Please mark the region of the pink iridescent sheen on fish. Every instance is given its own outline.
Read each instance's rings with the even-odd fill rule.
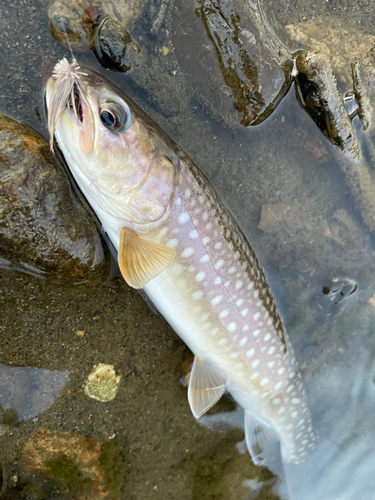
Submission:
[[[244,409],[246,442],[255,463],[262,463],[263,441],[272,436],[280,441],[282,457],[285,462],[303,462],[314,447],[316,439],[313,429],[299,370],[290,343],[262,268],[241,229],[203,173],[173,141],[132,101],[110,82],[91,70],[63,60],[59,62],[47,84],[47,102],[51,140],[54,136],[79,186],[96,213],[118,253],[119,266],[125,280],[132,287],[143,290],[195,355],[188,387],[188,400],[194,416],[198,418],[214,405],[227,390]]]

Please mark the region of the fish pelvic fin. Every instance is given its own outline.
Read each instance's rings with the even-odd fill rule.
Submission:
[[[266,456],[268,456],[267,449],[271,442],[276,443],[278,439],[269,425],[253,415],[253,414],[247,411],[245,413],[245,439],[248,450],[255,465],[265,465]]]
[[[123,226],[120,231],[120,242],[118,254],[118,262],[121,273],[128,285],[134,288],[139,289],[143,288],[147,283],[156,277],[161,273],[175,260],[176,250],[165,245],[161,244],[142,238],[134,231]]]
[[[201,358],[197,356],[195,358],[190,376],[188,390],[188,400],[193,414],[195,418],[199,418],[211,408],[221,397],[225,391],[225,380],[220,374]]]

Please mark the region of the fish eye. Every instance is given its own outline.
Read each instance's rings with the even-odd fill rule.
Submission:
[[[99,114],[102,124],[108,129],[116,133],[121,133],[125,131],[130,125],[130,111],[125,103],[113,102],[108,99],[100,106]]]
[[[102,109],[100,115],[102,123],[108,128],[113,128],[117,123],[116,117],[112,111],[106,109]]]

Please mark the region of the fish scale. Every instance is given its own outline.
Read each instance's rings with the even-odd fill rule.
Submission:
[[[227,390],[244,409],[246,441],[255,463],[261,463],[263,445],[271,438],[280,440],[282,457],[287,462],[298,463],[306,459],[316,442],[301,376],[292,348],[261,266],[253,250],[235,220],[205,176],[195,164],[150,118],[116,87],[95,72],[64,60],[56,65],[54,75],[47,83],[47,101],[50,134],[54,133],[61,150],[80,188],[97,215],[118,253],[121,272],[130,286],[142,288],[160,312],[194,353],[195,357],[189,381],[188,398],[193,414],[198,418],[208,410]],[[113,132],[100,119],[102,107],[116,119],[116,109],[121,108],[125,121]],[[69,105],[73,98],[77,99],[76,108]]]

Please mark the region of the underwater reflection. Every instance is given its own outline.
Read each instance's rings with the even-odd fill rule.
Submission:
[[[29,420],[41,414],[50,408],[69,379],[69,371],[59,371],[29,367],[12,367],[0,364],[0,406],[2,410],[1,420],[2,424],[9,424],[18,421]]]
[[[374,440],[375,428],[373,415],[375,403],[374,371],[375,355],[373,344],[373,328],[370,326],[374,319],[374,306],[367,305],[356,313],[361,313],[362,320],[356,328],[346,330],[347,334],[334,339],[330,350],[316,365],[313,377],[313,388],[316,401],[316,417],[319,422],[320,436],[320,443],[308,461],[296,468],[289,466],[285,468],[286,477],[292,499],[330,499],[351,500],[355,498],[372,499],[374,490],[373,467],[375,456]],[[336,326],[344,329],[345,322],[351,326],[352,321],[348,320],[348,315]],[[368,329],[362,328],[367,321]]]

